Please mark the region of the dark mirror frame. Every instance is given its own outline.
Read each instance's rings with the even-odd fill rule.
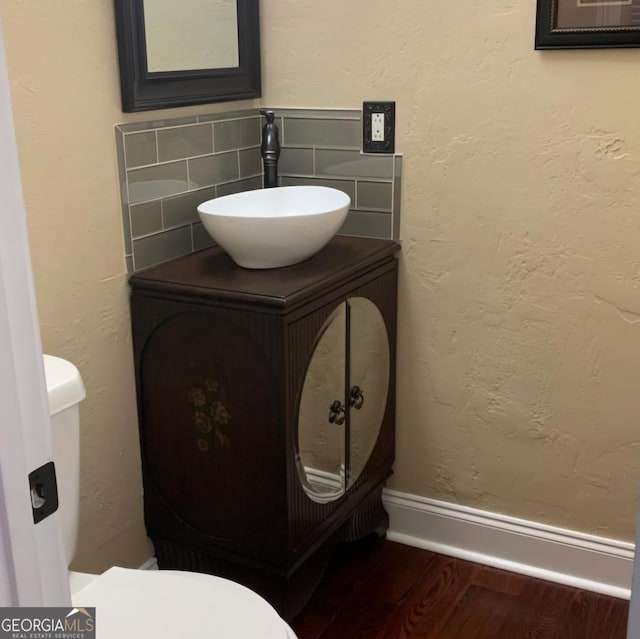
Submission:
[[[147,67],[146,45],[143,0],[114,0],[118,49],[122,106],[123,112],[131,112],[261,97],[260,37],[258,0],[237,0],[238,14],[239,67],[222,69],[205,69],[149,73]]]

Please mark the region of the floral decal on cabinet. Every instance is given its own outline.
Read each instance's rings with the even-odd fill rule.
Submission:
[[[212,378],[208,378],[202,387],[192,388],[188,393],[188,399],[193,412],[192,419],[196,433],[195,444],[200,451],[205,453],[213,449],[227,446],[229,442],[229,437],[223,428],[229,424],[231,416],[224,402],[224,391],[218,382]]]

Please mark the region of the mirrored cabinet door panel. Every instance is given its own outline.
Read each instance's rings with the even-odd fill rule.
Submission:
[[[387,402],[389,383],[390,357],[388,336],[384,320],[377,306],[369,299],[362,297],[351,297],[348,301],[350,312],[350,368],[349,383],[350,433],[348,487],[354,484],[364,469],[377,441]]]
[[[346,303],[343,302],[330,316],[322,330],[309,362],[300,399],[298,421],[298,447],[301,481],[306,494],[314,501],[322,503],[336,499],[345,493],[345,420],[346,314]]]

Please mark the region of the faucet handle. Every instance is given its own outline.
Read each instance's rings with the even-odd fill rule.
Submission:
[[[265,116],[267,120],[268,123],[272,123],[274,120],[275,115],[273,111],[272,110],[260,109],[259,111],[261,115]]]

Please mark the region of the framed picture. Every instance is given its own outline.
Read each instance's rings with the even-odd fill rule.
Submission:
[[[640,0],[537,0],[537,15],[535,49],[571,48],[640,47]]]

